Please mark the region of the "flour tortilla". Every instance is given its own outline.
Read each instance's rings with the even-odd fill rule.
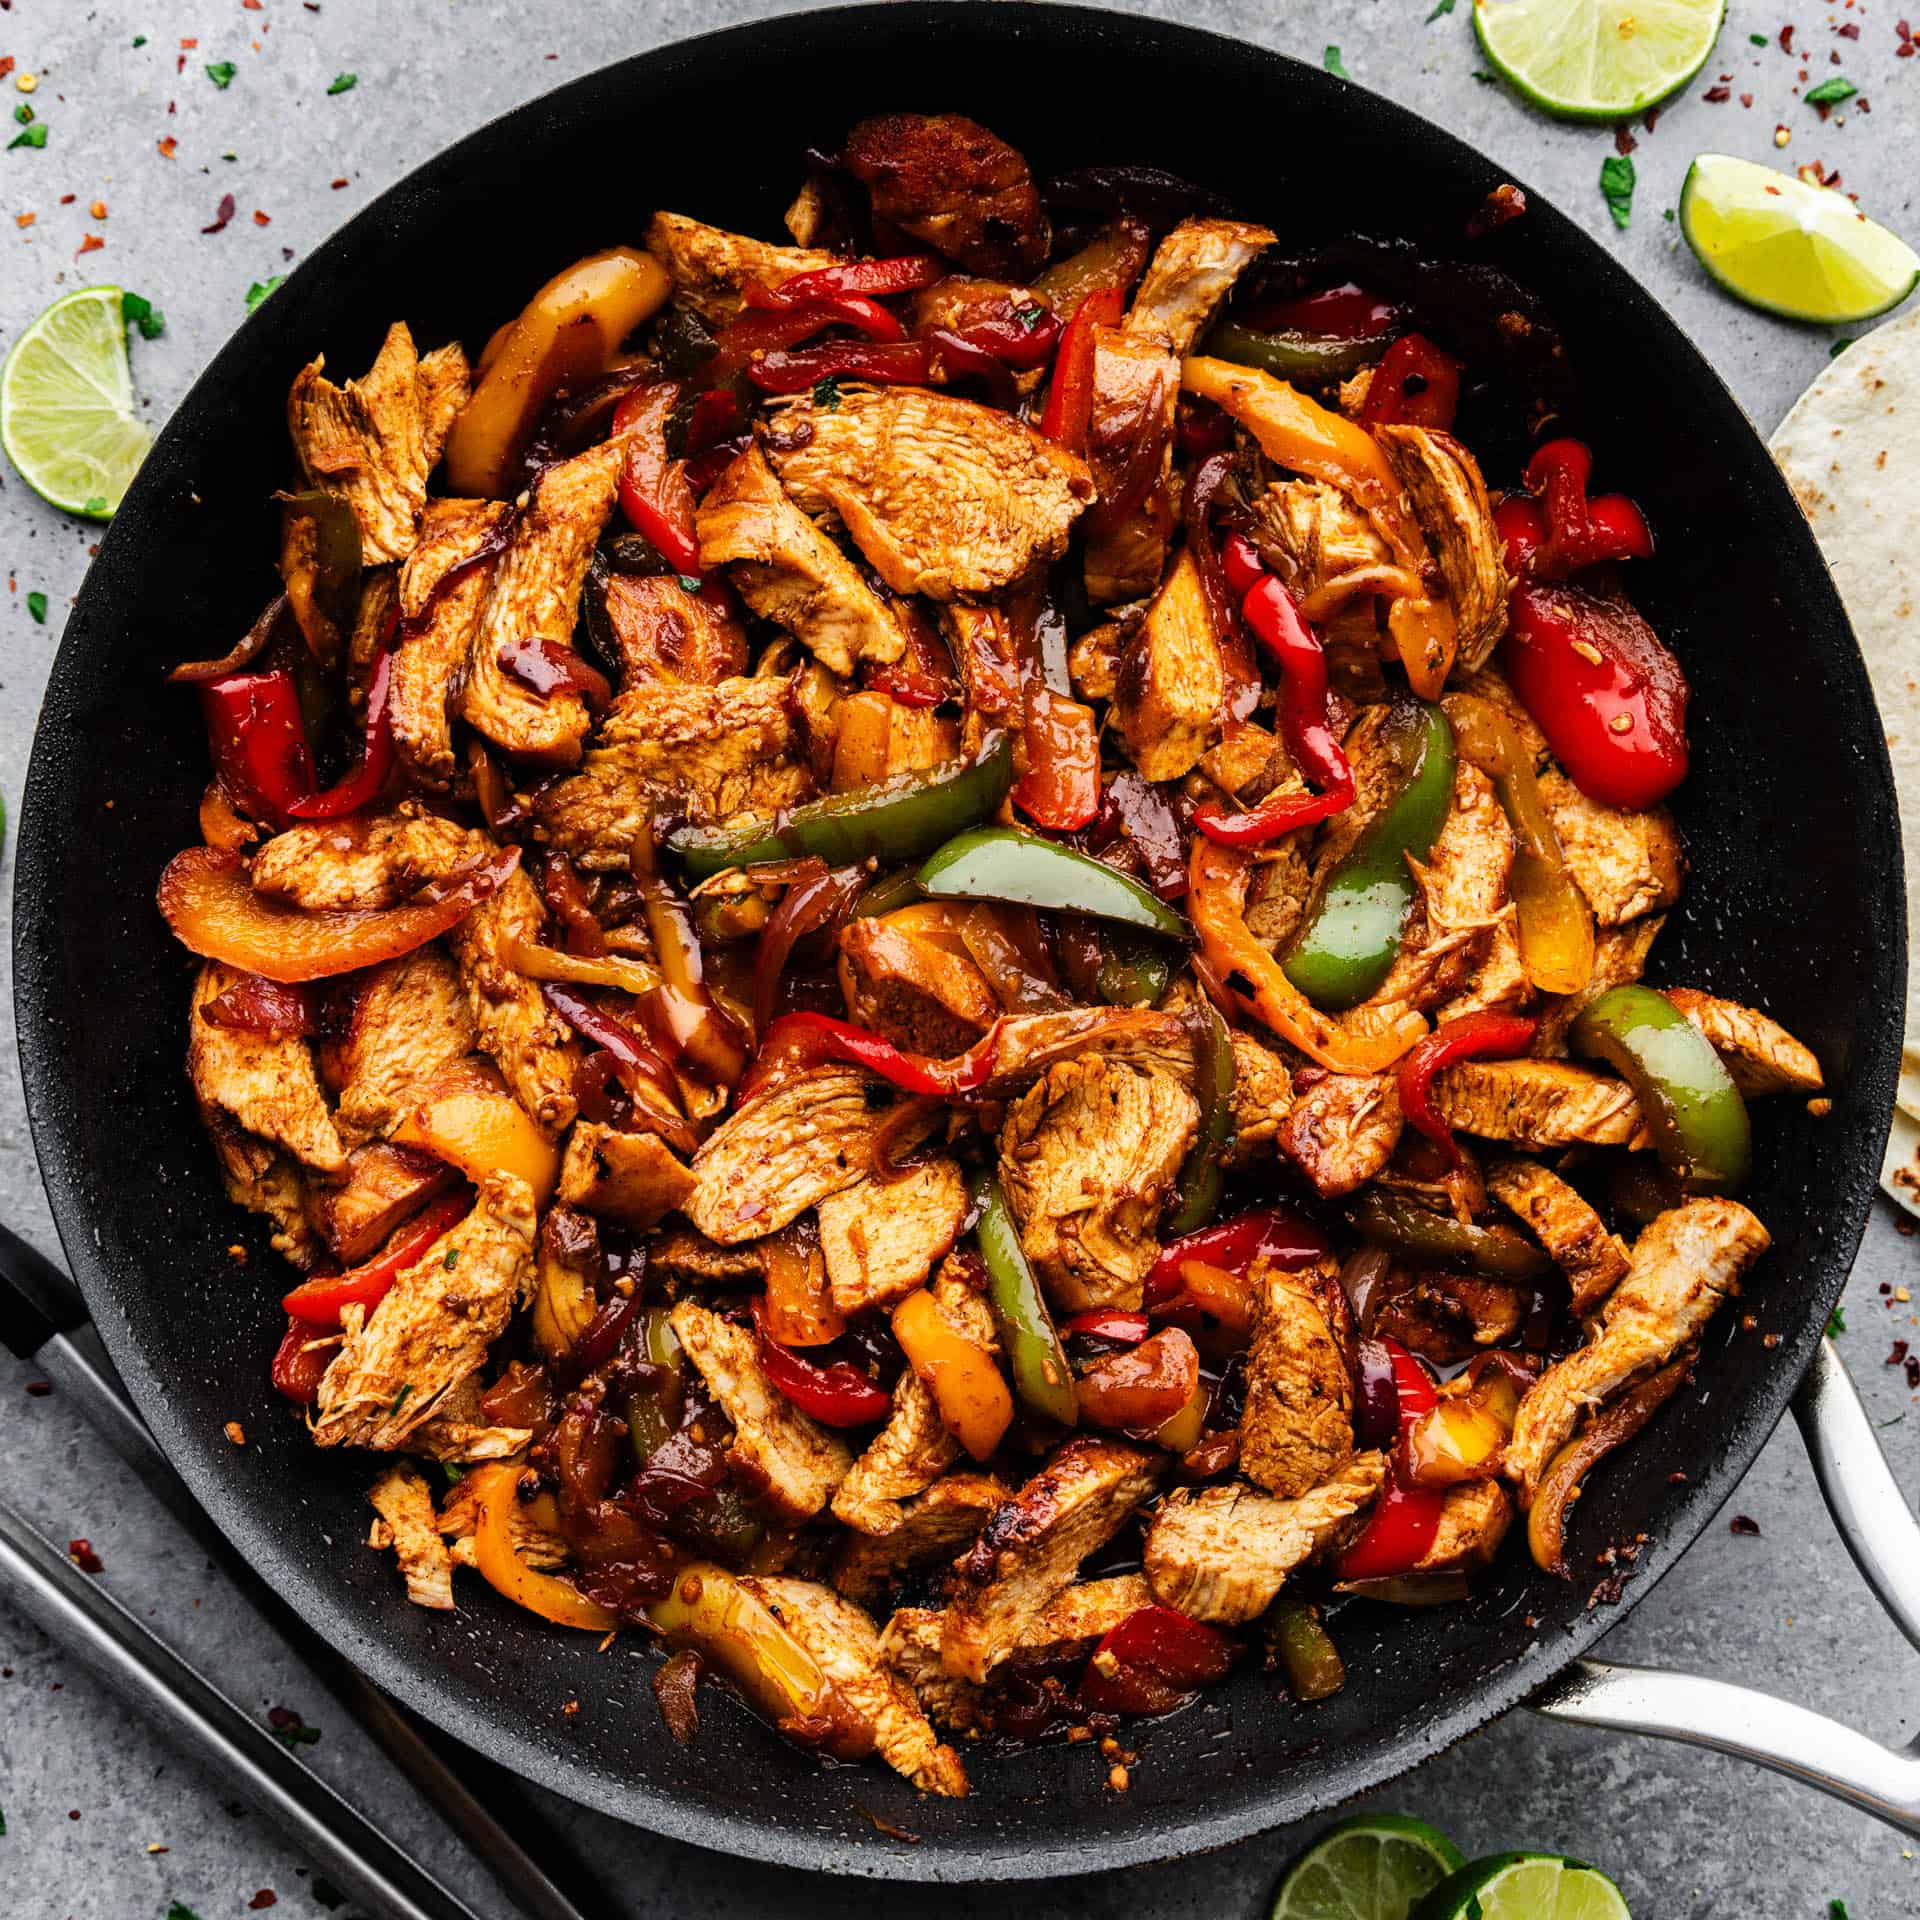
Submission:
[[[1772,436],[1771,449],[1795,491],[1836,580],[1870,673],[1886,735],[1903,817],[1910,940],[1920,942],[1920,313],[1920,306],[1847,348],[1809,387]],[[1920,944],[1910,947],[1902,1082],[1881,1184],[1907,1210],[1920,1216]]]

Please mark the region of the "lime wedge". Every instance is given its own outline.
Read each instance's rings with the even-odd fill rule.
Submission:
[[[1638,114],[1686,84],[1706,62],[1724,18],[1724,0],[1474,0],[1474,27],[1488,61],[1508,83],[1541,110],[1570,119],[1612,121]]]
[[[1905,300],[1920,280],[1920,256],[1894,234],[1872,221],[1842,194],[1754,162],[1725,155],[1702,154],[1692,162],[1681,194],[1679,224],[1690,246],[1710,276],[1741,301],[1788,318],[1823,324],[1850,323],[1872,318]]]
[[[136,417],[120,287],[100,286],[70,292],[41,313],[13,345],[0,372],[0,444],[25,483],[55,507],[96,520],[110,520],[152,442],[149,428]]]
[[[1444,1835],[1417,1819],[1396,1814],[1365,1814],[1348,1818],[1335,1825],[1290,1867],[1276,1891],[1271,1920],[1406,1920],[1417,1902],[1462,1863],[1463,1856]]]
[[[1578,1860],[1553,1854],[1513,1852],[1489,1856],[1455,1871],[1420,1903],[1414,1920],[1632,1920],[1629,1910],[1617,1887],[1600,1871]]]

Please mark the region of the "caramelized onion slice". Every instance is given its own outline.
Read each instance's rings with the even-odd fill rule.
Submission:
[[[1539,1482],[1528,1517],[1528,1543],[1537,1566],[1556,1577],[1571,1577],[1563,1548],[1567,1512],[1589,1471],[1607,1454],[1633,1437],[1679,1387],[1696,1357],[1691,1350],[1599,1412],[1587,1426],[1553,1456]]]
[[[520,849],[511,846],[464,871],[430,897],[387,909],[306,912],[279,904],[255,891],[238,856],[208,847],[191,847],[176,855],[162,875],[156,899],[174,937],[194,953],[282,983],[298,983],[365,968],[405,955],[450,930],[501,887],[519,865]]]

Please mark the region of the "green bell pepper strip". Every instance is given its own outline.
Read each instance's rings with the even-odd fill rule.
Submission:
[[[1197,1095],[1200,1103],[1199,1132],[1178,1177],[1174,1202],[1161,1227],[1164,1238],[1176,1239],[1195,1232],[1207,1224],[1218,1207],[1224,1183],[1222,1161],[1234,1137],[1234,1100],[1237,1072],[1231,1033],[1217,1009],[1208,1001],[1194,1010],[1198,1021],[1195,1050]]]
[[[684,1388],[684,1364],[681,1348],[665,1307],[646,1308],[641,1345],[650,1364],[662,1370],[662,1378],[628,1396],[622,1410],[628,1426],[631,1448],[640,1467],[677,1432]]]
[[[1700,1031],[1659,992],[1638,984],[1616,987],[1600,995],[1578,1014],[1568,1034],[1572,1051],[1610,1063],[1633,1087],[1661,1160],[1685,1190],[1695,1193],[1726,1192],[1743,1185],[1751,1166],[1751,1136],[1747,1109],[1723,1062]]]
[[[1199,351],[1208,356],[1256,368],[1286,380],[1343,377],[1378,359],[1388,343],[1385,338],[1371,336],[1339,337],[1312,334],[1293,329],[1267,331],[1224,319],[1215,323]]]
[[[1164,996],[1172,979],[1172,964],[1163,945],[1125,930],[1108,933],[1100,942],[1101,955],[1094,986],[1104,1004],[1125,1007],[1155,1007]]]
[[[916,868],[902,867],[878,874],[857,896],[848,917],[854,919],[883,916],[915,904],[923,898],[918,885]]]
[[[1266,1625],[1267,1638],[1293,1697],[1304,1704],[1330,1697],[1344,1687],[1346,1675],[1340,1655],[1315,1606],[1292,1595],[1283,1595],[1269,1614]]]
[[[1548,1256],[1514,1229],[1500,1224],[1484,1226],[1439,1215],[1403,1197],[1371,1189],[1350,1208],[1350,1221],[1362,1240],[1412,1261],[1466,1268],[1491,1278],[1518,1283],[1540,1278],[1552,1269]]]
[[[1021,1244],[1019,1231],[996,1177],[989,1173],[976,1185],[974,1197],[979,1210],[975,1233],[988,1276],[988,1299],[1011,1367],[1016,1393],[1027,1406],[1060,1425],[1072,1428],[1077,1422],[1078,1410],[1073,1378],[1059,1336]]]
[[[921,890],[930,897],[992,900],[1058,911],[1083,913],[1185,942],[1189,932],[1180,918],[1137,881],[1098,860],[1040,836],[1009,828],[977,827],[950,840],[927,860],[917,875]]]
[[[1318,889],[1281,964],[1288,979],[1317,1008],[1342,1012],[1368,998],[1387,976],[1399,951],[1405,921],[1414,899],[1415,883],[1406,858],[1427,859],[1450,809],[1457,758],[1451,725],[1438,705],[1410,700],[1395,702],[1381,739],[1400,780],[1396,792]]]
[[[697,882],[728,869],[809,856],[822,857],[830,867],[844,867],[871,858],[890,865],[918,859],[998,808],[1013,784],[1014,770],[1010,735],[998,731],[988,735],[975,755],[797,806],[771,819],[763,817],[725,826],[686,825],[669,836],[667,844],[684,861],[689,876]]]

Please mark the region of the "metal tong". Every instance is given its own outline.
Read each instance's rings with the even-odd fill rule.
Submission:
[[[64,1647],[78,1655],[148,1720],[280,1826],[347,1895],[391,1920],[482,1920],[470,1905],[409,1856],[256,1721],[165,1644],[4,1500],[0,1500],[0,1590]],[[529,1920],[586,1920],[583,1908],[517,1841],[421,1728],[312,1631],[236,1554],[178,1479],[114,1375],[70,1280],[20,1237],[0,1226],[0,1337],[19,1357],[33,1361],[215,1560],[247,1599],[356,1716],[357,1721],[485,1863]],[[581,1886],[588,1911],[604,1908],[594,1889]],[[579,1884],[582,1871],[572,1862],[554,1869]],[[477,1756],[464,1756],[462,1767],[477,1776],[484,1768]]]

